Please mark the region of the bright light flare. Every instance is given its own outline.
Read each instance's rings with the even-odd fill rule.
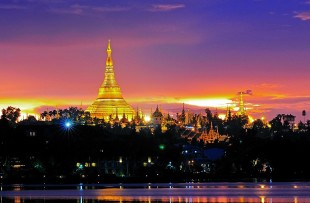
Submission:
[[[65,125],[68,129],[69,128],[73,125],[72,124],[70,121],[66,121]]]
[[[21,110],[21,115],[18,120],[19,121],[26,119],[30,116],[34,116],[37,120],[40,120],[40,115],[33,113],[26,113],[22,111]]]
[[[226,115],[224,114],[219,114],[218,116],[221,120],[225,120],[226,119]]]
[[[198,106],[203,107],[227,107],[227,105],[232,103],[232,100],[227,99],[223,99],[219,98],[220,99],[215,98],[217,99],[190,99],[184,100],[185,105],[186,104]]]
[[[144,118],[146,122],[149,122],[151,119],[149,115],[146,115]]]
[[[252,116],[248,115],[249,123],[253,123],[255,120]]]
[[[0,107],[1,109],[6,108],[9,106],[12,106],[16,108],[19,108],[26,113],[34,113],[33,110],[35,108],[43,104],[41,103],[36,103],[35,101],[31,103],[31,101],[23,101],[17,102],[19,101],[10,100],[6,101],[0,100]]]

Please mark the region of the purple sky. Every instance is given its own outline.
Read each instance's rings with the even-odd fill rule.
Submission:
[[[300,116],[302,110],[310,111],[309,77],[310,73],[310,0],[258,0],[236,1],[228,0],[158,1],[78,0],[1,0],[0,5],[0,66],[1,70],[0,89],[0,106],[14,105],[30,109],[45,106],[89,104],[96,98],[98,89],[103,79],[107,41],[111,40],[116,78],[127,101],[135,107],[139,106],[147,111],[158,104],[162,105],[167,111],[181,107],[181,103],[185,100],[209,99],[220,98],[237,101],[237,92],[251,89],[254,94],[245,98],[248,107],[271,119],[278,113],[290,113]]]

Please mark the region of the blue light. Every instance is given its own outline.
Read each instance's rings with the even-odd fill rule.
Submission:
[[[65,124],[65,125],[67,128],[71,127],[72,123],[69,121],[68,120]]]

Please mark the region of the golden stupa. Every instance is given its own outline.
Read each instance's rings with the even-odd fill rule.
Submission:
[[[92,117],[107,119],[108,120],[112,118],[117,118],[125,116],[128,118],[132,118],[135,113],[133,108],[126,102],[122,96],[120,88],[117,83],[115,79],[114,72],[113,63],[111,55],[112,53],[110,41],[109,39],[108,43],[107,54],[105,74],[104,80],[99,89],[98,96],[94,103],[85,110],[90,113]]]

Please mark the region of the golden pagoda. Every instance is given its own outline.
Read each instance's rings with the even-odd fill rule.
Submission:
[[[92,117],[102,118],[109,120],[109,119],[118,117],[118,114],[124,115],[128,118],[132,118],[135,113],[133,108],[126,102],[122,96],[120,88],[117,83],[115,79],[114,72],[113,63],[111,55],[112,53],[110,39],[108,42],[107,54],[105,74],[104,80],[99,89],[99,92],[97,98],[92,105],[91,105],[85,110],[90,113]]]

